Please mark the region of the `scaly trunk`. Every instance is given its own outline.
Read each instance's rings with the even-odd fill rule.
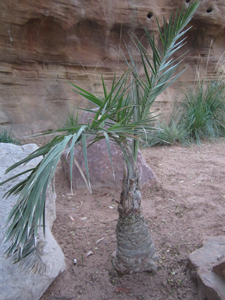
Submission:
[[[129,173],[126,167],[125,168],[122,192],[119,207],[118,205],[119,218],[116,231],[117,239],[117,245],[116,256],[114,264],[117,271],[123,274],[130,274],[130,273],[146,271],[151,272],[155,272],[156,268],[156,262],[158,258],[157,254],[155,252],[154,246],[148,227],[145,222],[141,212],[141,193],[139,187],[139,178],[136,164],[133,162],[132,172]]]

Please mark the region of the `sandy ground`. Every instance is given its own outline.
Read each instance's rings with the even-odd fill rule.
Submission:
[[[66,265],[66,270],[55,280],[42,297],[41,300],[48,300],[59,299],[64,300],[75,299],[90,300],[117,299],[147,299],[156,300],[173,299],[192,300],[197,299],[197,286],[189,276],[187,264],[190,253],[201,247],[203,239],[208,236],[224,235],[225,229],[225,187],[224,183],[225,175],[225,139],[215,143],[205,143],[200,147],[196,145],[186,148],[181,146],[145,148],[141,151],[160,182],[156,188],[146,187],[142,192],[142,201],[143,213],[152,235],[159,258],[157,274],[153,276],[147,273],[135,274],[119,277],[113,267],[111,255],[116,248],[116,240],[115,231],[118,214],[116,204],[112,199],[119,199],[120,190],[116,191],[107,189],[97,190],[92,194],[85,190],[77,190],[73,196],[69,195],[69,183],[65,180],[60,165],[57,170],[56,182],[57,200],[57,218],[53,227],[53,232],[65,255]],[[77,263],[73,264],[76,258]]]

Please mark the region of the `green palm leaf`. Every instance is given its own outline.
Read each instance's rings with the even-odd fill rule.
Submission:
[[[183,70],[174,76],[174,74],[181,62],[181,58],[184,54],[176,59],[173,59],[173,54],[183,46],[186,38],[182,38],[184,35],[190,28],[185,29],[192,17],[198,6],[198,1],[192,2],[185,12],[184,5],[180,12],[176,11],[175,16],[171,15],[168,23],[163,18],[163,29],[162,29],[156,17],[158,26],[160,39],[163,46],[162,53],[158,48],[155,41],[155,37],[150,35],[149,31],[145,28],[146,37],[153,54],[151,56],[143,45],[134,34],[131,36],[140,54],[143,68],[144,70],[144,75],[139,73],[138,66],[133,57],[132,52],[128,49],[130,61],[126,59],[125,55],[122,55],[125,62],[129,68],[136,82],[134,86],[137,90],[136,95],[139,99],[135,100],[138,105],[138,112],[139,120],[143,120],[147,118],[151,107],[158,95],[160,94],[176,80],[186,69]],[[133,154],[136,159],[137,150],[139,146],[137,142],[133,140]],[[133,110],[137,110],[136,104]]]
[[[181,56],[175,60],[173,58],[174,53],[184,45],[185,37],[181,41],[180,39],[190,28],[184,29],[187,25],[192,17],[198,6],[198,1],[193,1],[184,13],[184,6],[179,14],[177,9],[174,19],[172,13],[167,24],[164,18],[163,31],[157,19],[157,21],[160,37],[163,47],[163,51],[161,52],[156,45],[154,35],[152,37],[146,28],[145,29],[147,39],[153,53],[152,57],[135,35],[132,37],[140,53],[144,70],[144,79],[141,73],[139,74],[137,66],[130,51],[129,52],[131,64],[126,59],[124,59],[138,84],[138,86],[142,88],[144,94],[144,98],[141,102],[141,112],[140,117],[145,119],[148,114],[152,104],[158,95],[177,79],[185,70],[180,71],[176,76],[172,76],[181,62],[180,60]],[[180,62],[173,63],[177,61]]]

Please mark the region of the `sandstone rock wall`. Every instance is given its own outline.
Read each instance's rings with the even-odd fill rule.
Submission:
[[[142,25],[146,26],[151,32],[157,32],[156,16],[162,24],[162,16],[167,17],[172,11],[184,4],[188,6],[192,0],[119,0],[66,0],[0,0],[0,124],[16,124],[16,128],[28,134],[42,130],[63,119],[72,103],[83,106],[88,105],[84,100],[76,96],[66,81],[70,81],[86,88],[93,92],[100,91],[100,74],[104,73],[107,83],[111,80],[114,72],[120,73],[125,67],[115,50],[121,47],[125,52],[124,41],[131,46],[128,31],[132,31],[142,38],[144,34]],[[211,72],[223,53],[225,44],[225,5],[223,0],[200,0],[200,6],[192,21],[193,26],[188,35],[188,44],[180,51],[190,50],[185,58],[184,65],[190,64],[191,66],[180,79],[180,83],[194,80],[195,70],[194,66],[200,58],[203,64],[207,64],[207,58],[209,53],[209,71]],[[170,102],[174,95],[174,90],[171,88],[159,97],[156,107],[164,108]]]

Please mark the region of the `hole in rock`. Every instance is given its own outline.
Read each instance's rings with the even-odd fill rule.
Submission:
[[[209,13],[213,11],[212,7],[210,7],[207,9],[207,13]]]
[[[150,19],[152,18],[153,14],[154,13],[150,12],[147,14],[147,18]]]
[[[184,1],[187,3],[188,3],[191,1],[189,0]]]

